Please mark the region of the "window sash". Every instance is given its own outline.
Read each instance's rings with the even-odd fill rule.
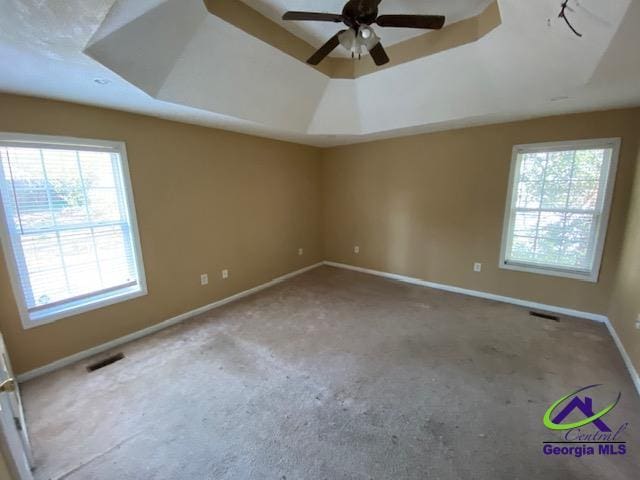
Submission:
[[[574,142],[560,142],[549,144],[523,145],[514,147],[503,233],[500,261],[501,268],[573,278],[595,282],[598,276],[616,172],[620,139],[603,139]],[[516,238],[525,238],[527,235],[515,235],[517,216],[522,213],[538,214],[581,215],[590,218],[590,229],[588,239],[588,248],[585,256],[587,267],[564,265],[558,263],[516,258],[513,254],[513,243]],[[522,167],[527,154],[552,154],[559,152],[574,152],[574,158],[569,179],[570,184],[566,192],[566,202],[564,207],[542,205],[545,194],[543,185],[540,195],[538,207],[518,206],[519,192],[519,185],[523,182]],[[599,176],[598,196],[593,208],[569,208],[571,188],[575,181],[575,153],[585,150],[604,150],[605,154]],[[536,240],[552,240],[539,235],[540,217],[534,231]],[[560,242],[563,249],[566,244],[578,243],[563,238]],[[546,170],[541,176],[540,182],[544,183],[546,176]],[[566,230],[562,230],[561,236],[566,235]]]
[[[51,309],[55,309],[70,303],[75,303],[82,300],[87,300],[93,297],[102,296],[106,294],[111,293],[128,288],[138,286],[138,281],[131,281],[123,284],[95,291],[89,293],[68,298],[60,301],[49,303],[45,305],[39,305],[28,309],[31,312],[45,311]]]
[[[60,300],[41,305],[37,304],[34,293],[33,280],[32,276],[48,272],[61,271],[67,276],[73,268],[89,265],[96,268],[101,279],[105,275],[100,261],[97,257],[95,263],[68,266],[64,265],[61,269],[48,269],[33,271],[29,270],[26,258],[23,249],[23,235],[16,233],[16,237],[12,239],[15,254],[28,312],[42,311],[66,303],[74,303],[76,300],[93,296],[100,296],[105,293],[119,289],[125,289],[139,284],[139,272],[134,273],[135,281],[124,282],[117,286],[110,286],[79,295],[72,295]],[[126,253],[117,259],[122,261],[126,264],[132,261],[135,270],[135,252],[133,247],[129,224],[124,222],[108,224],[111,226],[116,226],[122,233]],[[93,243],[94,254],[98,255],[95,228],[104,228],[104,224],[86,227],[70,228],[50,232],[56,234],[60,232],[71,232],[75,230],[92,230],[91,234],[83,238]],[[58,251],[62,250],[62,240],[58,234],[57,239]],[[66,263],[61,251],[62,262]]]
[[[596,244],[601,226],[602,213],[598,211],[577,211],[556,209],[552,210],[546,209],[522,209],[514,208],[511,212],[509,224],[509,233],[507,241],[507,246],[503,260],[506,265],[518,265],[522,266],[531,265],[538,267],[557,271],[592,272],[595,259]],[[590,233],[588,240],[588,250],[585,256],[589,261],[590,267],[586,268],[574,267],[556,264],[547,263],[530,260],[526,261],[517,259],[511,257],[513,250],[513,242],[515,238],[531,238],[545,240],[550,239],[538,235],[534,236],[518,235],[514,233],[517,215],[520,212],[569,214],[576,213],[584,215],[588,215],[592,218]]]
[[[88,192],[82,172],[82,168],[78,162],[87,221],[61,225],[53,221],[52,225],[24,228],[13,220],[18,218],[18,197],[6,198],[11,188],[2,168],[0,174],[2,193],[0,199],[3,221],[0,230],[14,290],[24,328],[29,328],[72,315],[147,294],[142,257],[124,144],[117,142],[0,133],[0,148],[26,148],[42,150],[61,150],[70,151],[81,152],[108,153],[112,155],[113,181],[113,193],[116,197],[119,219],[112,221],[92,219],[87,196]],[[33,271],[29,271],[22,243],[24,236],[67,233],[87,231],[84,241],[93,243],[93,251],[96,256],[95,264],[83,262],[68,267],[63,264],[60,268],[67,274],[76,269],[90,268],[98,274],[104,287],[78,295],[73,295],[41,305],[34,301],[31,284]],[[121,262],[126,276],[134,279],[114,285],[102,282],[101,263],[113,261]],[[108,236],[101,239],[110,242],[109,235],[125,249],[111,260],[98,256],[99,250],[95,243],[101,233]],[[117,280],[119,266],[115,269],[115,276],[108,280]],[[62,262],[65,255],[63,251],[58,250]],[[112,233],[104,228],[115,227]],[[96,190],[103,188],[97,185]]]

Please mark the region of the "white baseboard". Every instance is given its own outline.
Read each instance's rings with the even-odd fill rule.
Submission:
[[[416,285],[492,300],[516,305],[528,308],[591,320],[605,324],[617,347],[627,368],[638,393],[640,396],[640,377],[622,343],[611,323],[607,316],[603,315],[534,302],[472,290],[441,284],[426,281],[411,277],[363,268],[350,265],[327,261],[325,261],[324,265],[351,270],[359,272],[378,276]]]
[[[437,283],[425,281],[420,279],[391,273],[368,269],[340,263],[325,261],[325,265],[346,269],[378,276],[412,284],[465,295],[507,303],[538,310],[586,319],[603,323],[607,322],[607,317],[603,315],[594,313],[575,310],[557,306],[550,305],[509,297]]]
[[[613,339],[620,353],[634,384],[639,395],[640,395],[640,377],[627,352],[625,348],[616,331],[608,318],[605,323],[607,327],[609,332]]]
[[[323,265],[346,269],[391,279],[411,284],[512,304],[528,308],[566,315],[604,323],[612,337],[620,353],[638,392],[640,395],[640,377],[615,330],[607,317],[603,315],[534,302],[478,291],[421,280],[416,278],[328,261],[324,261],[284,275],[276,278],[269,282],[174,317],[152,326],[53,362],[49,364],[24,373],[17,376],[19,382],[24,382],[109,350],[159,331],[198,315],[253,294]]]
[[[203,313],[256,293],[296,276],[323,265],[321,262],[278,277],[266,283],[250,289],[246,290],[212,303],[184,313],[146,328],[108,342],[77,353],[21,374],[17,376],[18,382],[24,382],[62,368],[95,355],[112,349],[124,344],[152,334]]]

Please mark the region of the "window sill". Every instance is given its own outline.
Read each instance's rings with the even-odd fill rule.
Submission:
[[[503,269],[528,273],[566,278],[576,280],[592,283],[597,283],[599,274],[598,270],[591,272],[582,272],[574,270],[568,270],[556,269],[552,267],[545,267],[533,264],[529,264],[507,263],[501,260],[499,267]]]
[[[58,320],[126,301],[147,295],[147,288],[137,285],[106,293],[87,298],[73,302],[32,313],[27,312],[22,317],[22,321],[24,329],[28,329],[52,323]]]

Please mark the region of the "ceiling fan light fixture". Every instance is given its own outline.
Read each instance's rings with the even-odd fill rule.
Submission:
[[[355,50],[356,44],[356,35],[353,29],[348,29],[341,32],[338,37],[341,46],[345,48],[346,50],[351,51]]]
[[[375,47],[380,41],[380,37],[377,36],[371,27],[367,28],[368,32],[368,36],[364,36],[362,33],[359,39],[361,44],[367,51],[371,51],[371,49]]]
[[[352,58],[358,57],[359,58],[361,57],[363,48],[364,47],[362,38],[352,29],[348,29],[340,33],[338,38],[340,43],[350,54]]]
[[[380,27],[411,28],[426,30],[437,30],[443,28],[445,21],[445,17],[441,15],[413,15],[409,14],[391,15],[378,15],[378,7],[382,0],[348,0],[344,6],[341,14],[332,13],[294,11],[288,11],[283,15],[282,20],[307,21],[317,21],[342,23],[349,28],[337,33],[321,46],[306,62],[312,65],[317,65],[330,54],[336,48],[341,45],[355,58],[356,54],[360,59],[364,48],[369,53],[377,66],[385,65],[390,61],[378,37],[373,30],[370,25],[375,24]]]
[[[350,54],[352,58],[361,57],[363,53],[368,52],[380,42],[380,38],[375,33],[372,28],[363,26],[357,31],[351,28],[343,31],[338,35],[340,45],[346,49]]]

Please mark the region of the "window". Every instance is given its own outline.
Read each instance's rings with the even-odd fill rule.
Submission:
[[[146,287],[124,143],[9,134],[0,134],[0,187],[3,210],[2,240],[23,324],[27,328],[146,294]]]
[[[619,138],[547,144],[522,145],[514,147],[511,176],[505,219],[500,266],[503,268],[579,279],[593,282],[597,282],[608,219],[620,143]]]

